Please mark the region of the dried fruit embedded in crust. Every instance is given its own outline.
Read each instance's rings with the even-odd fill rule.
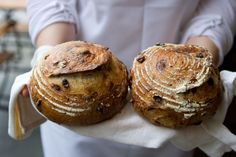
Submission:
[[[62,82],[62,86],[63,84],[64,88],[69,88],[69,83],[67,79],[63,79]]]
[[[138,56],[136,60],[140,63],[143,63],[145,60],[145,56],[139,55],[141,56]]]
[[[157,70],[161,72],[162,71],[165,69],[167,62],[165,59],[163,59],[158,62],[157,63]]]

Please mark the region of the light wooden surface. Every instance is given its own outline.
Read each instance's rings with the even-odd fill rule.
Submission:
[[[0,0],[0,9],[25,9],[26,4],[26,0]]]
[[[17,23],[15,27],[15,30],[18,32],[28,32],[28,25],[23,23]]]
[[[3,21],[5,22],[1,22],[0,25],[0,37],[3,36],[13,30],[14,27],[15,31],[20,32],[28,32],[28,25],[25,23],[15,23],[15,24],[11,22],[7,21]]]
[[[11,20],[7,21],[5,21],[1,23],[0,24],[0,36],[4,36],[6,34],[10,31],[11,31],[11,30],[16,24],[17,23]]]
[[[2,36],[6,34],[7,33],[12,30],[13,26],[14,27],[16,31],[21,32],[26,32],[28,31],[28,27],[27,24],[23,23],[20,23],[18,22],[14,25],[8,21],[5,21],[0,23],[0,36]],[[0,0],[0,11],[1,9],[10,10],[8,9],[15,10],[24,10],[26,6],[26,0]]]
[[[5,52],[1,52],[0,55],[0,64],[4,62],[5,61],[6,61],[12,57],[13,55],[13,53]]]

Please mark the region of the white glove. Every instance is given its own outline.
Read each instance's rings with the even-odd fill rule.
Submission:
[[[9,105],[9,114],[8,129],[8,133],[12,138],[17,139],[22,139],[30,135],[33,128],[37,127],[38,126],[45,121],[45,117],[44,119],[40,114],[36,112],[32,105],[29,97],[23,97],[20,93],[24,86],[29,84],[32,71],[32,70],[28,72],[23,74],[16,77],[11,89]],[[31,67],[33,67],[35,63],[39,60],[39,58],[43,56],[44,52],[46,52],[53,46],[46,45],[42,46],[36,50],[33,57],[31,61]]]

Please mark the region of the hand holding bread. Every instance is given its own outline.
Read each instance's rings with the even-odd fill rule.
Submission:
[[[49,119],[59,124],[74,125],[86,125],[101,122],[112,117],[116,114],[121,111],[126,102],[126,96],[128,92],[128,76],[126,68],[106,47],[93,43],[78,41],[64,43],[56,46],[47,53],[41,59],[34,67],[30,84],[30,92],[33,103],[38,111]],[[214,115],[218,106],[218,102],[222,93],[222,86],[217,68],[213,65],[212,56],[206,49],[197,46],[189,45],[159,44],[145,50],[135,58],[131,70],[131,80],[130,78],[132,103],[134,108],[140,115],[154,124],[172,128],[176,128],[191,125],[198,124],[202,121]]]
[[[47,53],[41,59],[34,67],[30,84],[30,91],[32,100],[37,110],[50,120],[60,124],[73,125],[85,125],[97,123],[110,118],[120,111],[126,103],[126,97],[128,89],[128,74],[125,66],[110,52],[108,48],[97,44],[79,41],[73,41],[58,45],[53,48]]]
[[[56,123],[48,122],[54,125],[61,124],[60,129],[68,129],[81,135],[100,138],[127,144],[137,145],[152,148],[158,148],[168,141],[184,150],[189,150],[199,146],[207,152],[215,149],[205,150],[203,144],[210,141],[210,147],[214,148],[219,145],[223,147],[230,147],[234,149],[232,141],[236,138],[222,123],[226,114],[228,107],[232,100],[235,87],[233,82],[236,77],[236,73],[227,71],[222,71],[219,76],[218,71],[212,62],[212,55],[205,49],[198,46],[190,45],[158,44],[147,49],[142,52],[135,58],[131,70],[130,87],[131,103],[126,102],[127,88],[128,86],[127,71],[125,67],[106,47],[93,43],[78,41],[74,41],[58,45],[54,47],[47,45],[38,48],[35,53],[31,63],[36,63],[33,69],[29,72],[21,75],[17,77],[13,85],[9,106],[9,128],[8,132],[11,137],[15,139],[22,139],[28,137],[34,128],[40,125],[47,119]],[[23,97],[19,94],[26,83],[29,88],[31,100],[27,97]],[[35,105],[36,111],[31,105]]]

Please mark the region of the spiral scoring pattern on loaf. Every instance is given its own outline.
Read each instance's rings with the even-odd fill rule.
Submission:
[[[70,94],[68,91],[66,95],[54,91],[61,91],[64,89],[61,87],[68,88],[65,86],[69,86],[68,81],[66,85],[62,81],[62,86],[55,84],[49,82],[49,77],[53,77],[62,75],[94,70],[100,66],[107,64],[110,59],[111,61],[111,54],[107,51],[108,49],[98,44],[90,43],[82,41],[78,41],[74,42],[69,42],[61,44],[53,48],[52,52],[47,52],[44,56],[42,61],[37,64],[33,72],[33,76],[36,80],[37,84],[35,88],[39,95],[47,100],[51,104],[52,108],[58,112],[71,116],[75,116],[82,112],[86,110],[90,110],[90,105],[84,105],[84,103],[78,104],[79,100],[77,95]],[[95,101],[94,97],[92,101]]]
[[[78,102],[77,98],[70,95],[66,96],[62,96],[58,93],[56,93],[53,89],[56,87],[52,88],[48,88],[53,85],[46,81],[47,79],[42,73],[40,69],[40,66],[37,66],[33,72],[33,76],[37,82],[37,85],[34,87],[40,96],[44,98],[51,104],[52,108],[58,112],[71,116],[75,116],[79,114],[81,112],[85,112],[83,111],[88,110],[91,108],[88,106],[86,107],[81,104],[80,106],[78,103]],[[59,90],[58,88],[57,90]],[[68,101],[65,101],[66,100]]]
[[[219,80],[212,80],[211,76],[218,78],[212,63],[212,55],[208,51],[203,48],[191,45],[158,44],[143,51],[135,58],[131,72],[132,80],[132,89],[135,95],[145,103],[150,105],[153,100],[161,104],[161,108],[169,107],[177,112],[185,113],[185,118],[188,118],[196,114],[196,111],[204,110],[204,109],[216,96],[217,92],[208,95],[208,98],[202,98],[201,101],[197,101],[186,98],[185,93],[198,87],[202,85],[209,79],[216,82]]]

